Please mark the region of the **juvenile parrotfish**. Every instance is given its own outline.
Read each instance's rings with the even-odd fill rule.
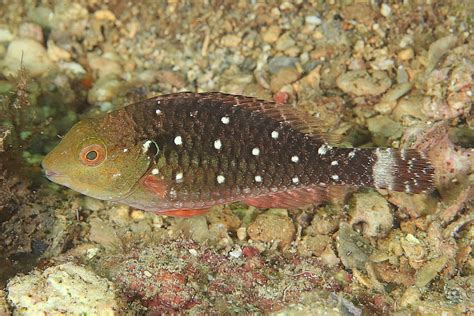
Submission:
[[[135,103],[99,117],[81,120],[66,134],[58,146],[47,155],[42,163],[46,176],[53,181],[95,198],[124,203],[140,209],[167,215],[188,216],[201,214],[213,205],[240,201],[259,207],[299,207],[327,199],[330,188],[337,186],[363,186],[412,193],[420,193],[431,189],[434,170],[427,159],[414,149],[370,148],[350,148],[332,147],[337,138],[320,130],[321,121],[290,106],[244,96],[219,93],[191,93],[187,92],[159,96]]]

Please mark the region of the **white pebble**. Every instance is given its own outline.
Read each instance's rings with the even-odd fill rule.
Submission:
[[[261,153],[260,152],[259,148],[253,148],[252,151],[252,155],[257,156]]]
[[[182,145],[182,137],[180,136],[176,136],[174,140],[174,143],[177,145]]]
[[[221,118],[221,122],[224,124],[229,124],[230,120],[228,116],[225,116]]]
[[[214,148],[218,150],[220,150],[222,148],[222,144],[220,140],[221,139],[218,139],[214,141]]]
[[[225,179],[225,177],[221,175],[218,175],[217,178],[217,182],[220,184],[224,183]]]
[[[317,17],[319,16],[311,15],[313,16],[306,16],[305,18],[305,22],[308,24],[316,25],[320,25],[322,22],[321,18]]]
[[[391,9],[389,5],[384,3],[381,6],[381,8],[380,13],[385,17],[389,17],[391,14]]]

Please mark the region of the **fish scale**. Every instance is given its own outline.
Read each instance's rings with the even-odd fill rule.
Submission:
[[[99,118],[80,123],[65,138],[58,148],[66,147],[69,139],[82,137],[84,133],[94,133],[112,157],[118,161],[114,165],[106,161],[97,166],[97,170],[116,170],[121,163],[125,167],[124,174],[134,173],[134,163],[138,166],[127,191],[113,192],[102,189],[110,195],[105,199],[117,200],[143,209],[156,211],[189,210],[204,208],[217,204],[240,200],[258,206],[297,206],[323,198],[332,186],[364,186],[416,193],[432,188],[433,169],[427,160],[417,151],[373,148],[335,148],[337,138],[320,130],[320,122],[311,116],[303,114],[290,106],[248,97],[217,93],[178,93],[153,98],[130,105]],[[91,190],[81,183],[77,183],[76,187],[90,194]],[[118,172],[115,177],[122,187],[127,187]],[[51,158],[47,156],[42,166],[49,168]],[[133,154],[135,161],[127,164],[126,157]],[[88,131],[82,131],[82,125],[87,124]]]

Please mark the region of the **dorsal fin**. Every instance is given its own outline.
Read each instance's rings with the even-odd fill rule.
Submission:
[[[216,100],[219,104],[223,104],[241,107],[253,111],[264,114],[280,123],[285,124],[311,137],[332,145],[338,145],[341,141],[343,135],[334,134],[323,130],[324,123],[321,120],[290,105],[277,103],[273,101],[238,95],[228,94],[217,92],[198,93],[188,92],[181,92],[157,97],[156,99],[161,99],[184,98],[188,97],[197,98],[202,102],[209,100],[209,105],[216,104]]]

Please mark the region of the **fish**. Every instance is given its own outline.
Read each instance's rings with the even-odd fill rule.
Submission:
[[[139,209],[164,215],[185,217],[205,214],[212,206],[240,201],[261,208],[296,208],[324,201],[330,197],[332,188],[345,187],[365,187],[418,194],[432,190],[434,170],[429,160],[416,149],[376,148],[349,148],[340,146],[340,137],[324,130],[321,120],[289,105],[251,97],[213,92],[201,93],[181,92],[149,98],[97,117],[83,119],[74,125],[55,148],[41,161],[46,177],[52,181],[94,198],[126,204]]]

